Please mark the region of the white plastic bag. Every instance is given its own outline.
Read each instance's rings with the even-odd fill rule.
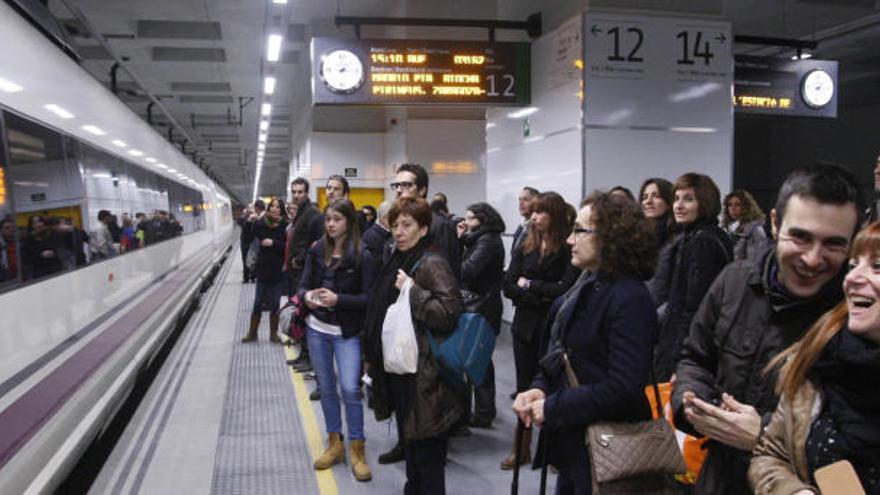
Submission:
[[[417,369],[418,347],[412,317],[410,305],[410,292],[412,281],[407,280],[398,297],[397,301],[389,306],[383,323],[382,336],[382,341],[384,368],[387,373],[402,374],[415,373]]]

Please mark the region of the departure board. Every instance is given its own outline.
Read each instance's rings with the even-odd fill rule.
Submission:
[[[315,104],[350,105],[528,105],[530,101],[530,43],[490,43],[455,41],[371,40],[313,38],[311,47],[313,100]]]

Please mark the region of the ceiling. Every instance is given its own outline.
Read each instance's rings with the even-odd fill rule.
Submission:
[[[335,28],[334,15],[496,18],[521,20],[537,10],[543,11],[545,31],[586,6],[587,0],[443,0],[290,0],[284,5],[268,0],[49,0],[49,7],[68,32],[87,70],[109,87],[114,59],[65,4],[78,11],[144,85],[139,87],[124,71],[118,71],[117,94],[146,120],[150,101],[145,92],[152,93],[179,125],[170,134],[178,143],[189,136],[184,149],[224,184],[232,195],[247,202],[253,193],[261,102],[273,103],[259,190],[263,194],[284,194],[293,142],[302,129],[338,132],[384,132],[388,113],[415,113],[418,118],[482,119],[481,109],[321,109],[311,112],[308,41],[313,36],[354,36],[351,27]],[[592,0],[592,7],[654,9],[721,15],[733,21],[734,34],[820,40],[817,57],[841,60],[841,79],[852,90],[841,89],[841,107],[880,102],[880,0],[715,0],[669,0],[665,2],[641,0]],[[364,28],[363,37],[453,37],[448,30],[404,28]],[[279,62],[266,62],[266,38],[271,32],[285,36]],[[168,136],[169,120],[154,104],[150,118],[157,131]],[[738,45],[735,52],[788,55],[775,48]],[[269,99],[263,95],[263,80],[268,74],[277,78],[276,92]],[[452,35],[483,39],[485,30],[458,30]]]

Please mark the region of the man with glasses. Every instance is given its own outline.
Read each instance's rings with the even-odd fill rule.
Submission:
[[[859,185],[849,172],[837,166],[820,164],[800,168],[791,173],[781,187],[771,218],[777,237],[776,245],[757,258],[734,262],[725,268],[711,286],[692,321],[676,370],[672,400],[676,426],[690,434],[709,436],[708,454],[700,472],[694,494],[733,494],[750,493],[746,479],[751,451],[776,408],[778,398],[774,392],[778,373],[763,374],[768,362],[781,351],[800,338],[820,316],[840,302],[848,248],[858,226],[863,200]]]

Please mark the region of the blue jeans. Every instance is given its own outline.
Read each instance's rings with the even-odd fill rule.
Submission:
[[[262,301],[268,300],[270,308],[270,314],[277,314],[279,310],[282,285],[281,281],[274,284],[268,284],[257,280],[256,285],[254,302],[252,310],[252,316],[259,316],[262,312]]]
[[[321,397],[320,401],[325,420],[326,433],[342,433],[342,422],[340,412],[340,402],[336,387],[337,375],[334,369],[334,355],[338,370],[345,411],[349,440],[364,440],[364,417],[359,382],[362,369],[360,339],[357,335],[346,339],[341,336],[322,333],[307,326],[307,338],[311,361],[315,371]]]

